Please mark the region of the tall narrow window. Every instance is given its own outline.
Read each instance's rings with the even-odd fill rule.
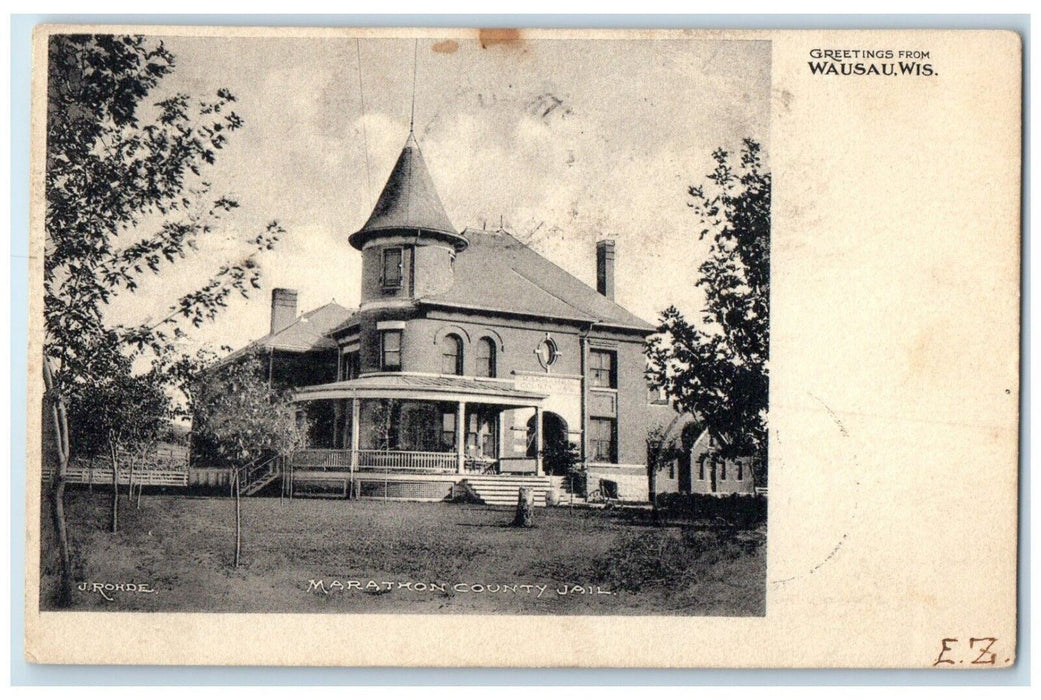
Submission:
[[[593,387],[608,388],[617,388],[617,382],[615,368],[615,353],[610,351],[592,350],[589,352],[590,358],[590,382]]]
[[[462,340],[456,334],[447,334],[441,342],[442,365],[441,374],[463,375],[463,363]]]
[[[354,379],[358,377],[360,373],[359,353],[356,351],[348,352],[343,355],[342,378],[346,380]]]
[[[480,452],[484,457],[495,457],[497,453],[497,440],[498,424],[496,416],[482,416],[478,429]]]
[[[478,454],[479,444],[479,416],[475,411],[467,415],[466,420],[467,424],[466,441],[466,451],[468,455],[475,456]]]
[[[613,463],[616,461],[616,453],[615,420],[607,418],[590,418],[590,446],[593,457],[593,461]]]
[[[442,449],[447,450],[455,448],[456,440],[456,413],[453,411],[445,411],[442,414],[441,445]]]
[[[490,338],[485,337],[480,339],[477,346],[476,367],[476,373],[478,377],[483,377],[492,378],[496,377],[496,351],[494,343]]]
[[[402,248],[388,248],[383,250],[382,279],[382,286],[385,288],[397,288],[401,287],[403,274],[402,269],[402,261],[403,253]]]
[[[384,371],[397,371],[401,369],[401,351],[402,331],[395,329],[393,330],[385,330],[381,332],[381,369]]]

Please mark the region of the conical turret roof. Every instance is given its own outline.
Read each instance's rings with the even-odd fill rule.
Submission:
[[[467,240],[454,228],[447,215],[432,180],[414,135],[410,130],[407,141],[368,220],[362,228],[349,237],[349,243],[359,251],[370,240],[384,234],[399,232],[442,239],[454,245],[458,251],[467,247]]]

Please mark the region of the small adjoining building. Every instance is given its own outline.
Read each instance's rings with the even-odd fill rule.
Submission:
[[[718,442],[707,429],[690,424],[693,429],[684,433],[694,438],[689,445],[684,445],[684,458],[678,461],[675,488],[669,490],[685,493],[694,493],[714,495],[741,494],[756,494],[756,488],[751,459],[747,458],[725,458],[721,456]],[[669,471],[670,477],[673,471],[670,467]]]
[[[268,354],[271,382],[296,388],[296,399],[311,419],[313,445],[292,457],[292,481],[301,486],[347,473],[357,495],[441,500],[450,493],[468,489],[487,502],[515,498],[518,484],[548,485],[548,477],[563,477],[564,465],[573,460],[582,468],[592,489],[603,479],[616,483],[620,498],[643,501],[648,497],[646,434],[655,423],[670,424],[674,410],[646,385],[644,345],[655,328],[615,302],[615,242],[601,239],[595,249],[597,289],[590,287],[503,230],[457,230],[447,216],[414,136],[410,135],[369,218],[347,241],[362,257],[360,306],[352,312],[333,303],[297,317],[295,291],[275,289],[272,299],[271,333],[247,347]],[[666,489],[670,480],[661,474],[659,484]]]

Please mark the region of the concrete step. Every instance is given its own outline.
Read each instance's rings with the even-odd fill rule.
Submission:
[[[538,507],[546,507],[546,493],[552,486],[550,480],[544,477],[480,476],[468,477],[464,480],[473,492],[486,504],[493,505],[511,506],[516,504],[519,497],[519,488],[524,487],[532,488],[534,492],[534,504]]]

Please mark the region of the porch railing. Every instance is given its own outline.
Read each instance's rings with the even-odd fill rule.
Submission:
[[[454,473],[459,468],[456,453],[445,452],[358,450],[358,471],[390,471],[414,473]],[[350,469],[351,457],[351,450],[306,449],[295,452],[291,460],[293,469],[298,470],[333,471],[345,471]]]
[[[458,470],[458,456],[454,453],[439,452],[397,451],[359,450],[359,470],[386,470],[406,472],[437,473],[450,473]]]
[[[292,454],[291,461],[292,468],[299,469],[337,471],[342,470],[349,470],[351,458],[350,451],[329,449],[301,449]]]

